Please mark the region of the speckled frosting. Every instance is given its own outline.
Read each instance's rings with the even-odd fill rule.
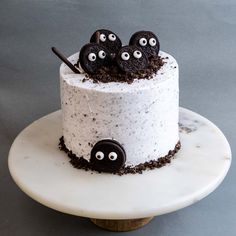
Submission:
[[[163,58],[164,64],[157,74],[151,79],[135,79],[132,84],[115,82],[105,83],[95,83],[90,79],[84,80],[86,74],[75,74],[63,63],[60,68],[61,96],[61,101],[63,118],[62,123],[64,140],[66,147],[78,156],[89,160],[92,147],[100,140],[105,139],[115,139],[123,146],[126,152],[126,165],[136,165],[148,161],[157,159],[168,154],[169,150],[173,150],[179,139],[178,129],[179,95],[179,71],[177,62],[172,56],[164,52],[158,54]],[[78,58],[78,52],[69,58],[72,63],[76,63]]]

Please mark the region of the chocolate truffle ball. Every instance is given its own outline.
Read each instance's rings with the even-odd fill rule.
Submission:
[[[109,52],[106,48],[101,45],[94,43],[91,43],[84,45],[81,49],[79,56],[79,62],[82,68],[85,72],[89,74],[93,74],[97,72],[101,67],[106,66],[110,63],[110,59]]]
[[[114,140],[107,139],[97,142],[91,151],[90,162],[92,166],[93,169],[100,172],[104,172],[115,173],[121,169],[124,165],[126,160],[126,156],[125,151],[121,144]]]
[[[90,42],[97,43],[98,43],[106,48],[114,58],[122,46],[122,43],[119,37],[113,32],[109,30],[104,29],[100,29],[93,33],[93,34],[91,37]],[[99,42],[97,42],[97,32],[99,32]]]
[[[126,46],[122,47],[116,57],[116,62],[119,67],[122,71],[130,73],[134,73],[143,69],[147,68],[148,64],[148,60],[145,54],[140,48],[134,45],[132,46]]]
[[[160,46],[157,36],[152,32],[150,31],[141,31],[134,33],[131,37],[129,43],[129,45],[135,45],[141,48],[143,51],[147,56],[148,58],[152,57],[150,56],[157,57],[159,52]]]

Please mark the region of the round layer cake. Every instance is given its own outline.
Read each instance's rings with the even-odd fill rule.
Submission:
[[[177,62],[172,56],[160,50],[159,55],[162,59],[164,63],[155,75],[148,79],[134,79],[132,83],[120,82],[110,82],[106,83],[100,82],[95,83],[93,80],[88,78],[85,73],[77,74],[73,72],[63,63],[60,68],[61,95],[62,115],[62,121],[64,144],[68,151],[90,163],[91,159],[91,151],[95,144],[102,140],[115,140],[122,146],[126,154],[124,167],[134,167],[138,165],[152,161],[156,161],[160,158],[174,152],[179,141],[178,124],[179,116],[179,71]],[[76,63],[79,57],[79,52],[68,58],[72,63]]]

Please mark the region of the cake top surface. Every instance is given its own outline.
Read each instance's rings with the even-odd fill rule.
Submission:
[[[97,91],[108,92],[131,92],[135,90],[149,89],[156,86],[166,80],[175,77],[176,73],[178,70],[178,65],[175,59],[169,54],[160,50],[159,55],[163,62],[163,65],[159,68],[157,72],[148,79],[135,79],[131,82],[133,83],[115,82],[103,83],[99,81],[95,83],[93,79],[88,77],[86,73],[76,74],[64,63],[61,64],[60,71],[60,75],[64,82],[69,85],[86,89],[92,89]],[[79,56],[79,52],[67,58],[70,62],[75,64],[77,61]]]
[[[150,89],[160,85],[160,83],[168,79],[175,78],[178,71],[178,64],[172,56],[160,50],[160,44],[157,36],[152,31],[140,31],[133,33],[129,40],[128,45],[123,45],[121,40],[116,33],[106,29],[97,29],[92,35],[89,42],[81,47],[80,51],[67,58],[54,47],[52,47],[52,51],[64,62],[60,68],[60,75],[63,79],[63,83],[67,83],[68,85],[82,88],[111,93],[118,92],[131,92],[137,90]]]
[[[71,57],[67,59],[59,50],[52,46],[52,51],[76,74],[85,74],[83,81],[87,80],[93,80],[94,83],[103,82],[101,83],[120,82],[131,84],[134,80],[141,79],[150,79],[154,77],[164,64],[163,58],[159,55],[160,49],[160,44],[157,36],[152,31],[139,31],[132,34],[127,45],[123,45],[121,40],[116,33],[106,29],[97,29],[92,35],[89,42],[82,46],[79,52],[77,61],[70,61]]]

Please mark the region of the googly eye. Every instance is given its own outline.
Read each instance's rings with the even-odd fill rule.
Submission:
[[[151,46],[155,46],[156,44],[157,43],[155,38],[150,38],[149,41],[149,45]]]
[[[135,50],[133,54],[134,57],[138,59],[142,57],[142,53],[138,50]]]
[[[89,61],[95,61],[96,59],[96,54],[94,53],[89,53],[88,57]]]
[[[105,42],[106,41],[106,37],[105,34],[100,34],[100,37],[99,37],[102,42]]]
[[[109,34],[108,38],[109,38],[110,41],[115,41],[116,40],[116,36],[113,34]]]
[[[98,56],[100,59],[104,59],[106,57],[106,53],[102,50],[100,50],[98,54]]]
[[[147,42],[147,39],[145,38],[141,38],[139,41],[140,46],[146,46]]]
[[[98,151],[95,156],[98,160],[102,160],[104,157],[104,153],[100,151]]]
[[[108,157],[110,157],[108,158],[112,161],[115,161],[117,158],[117,153],[113,152],[110,152]]]
[[[126,60],[125,61],[129,60],[130,56],[128,52],[123,52],[121,55],[122,60]]]

